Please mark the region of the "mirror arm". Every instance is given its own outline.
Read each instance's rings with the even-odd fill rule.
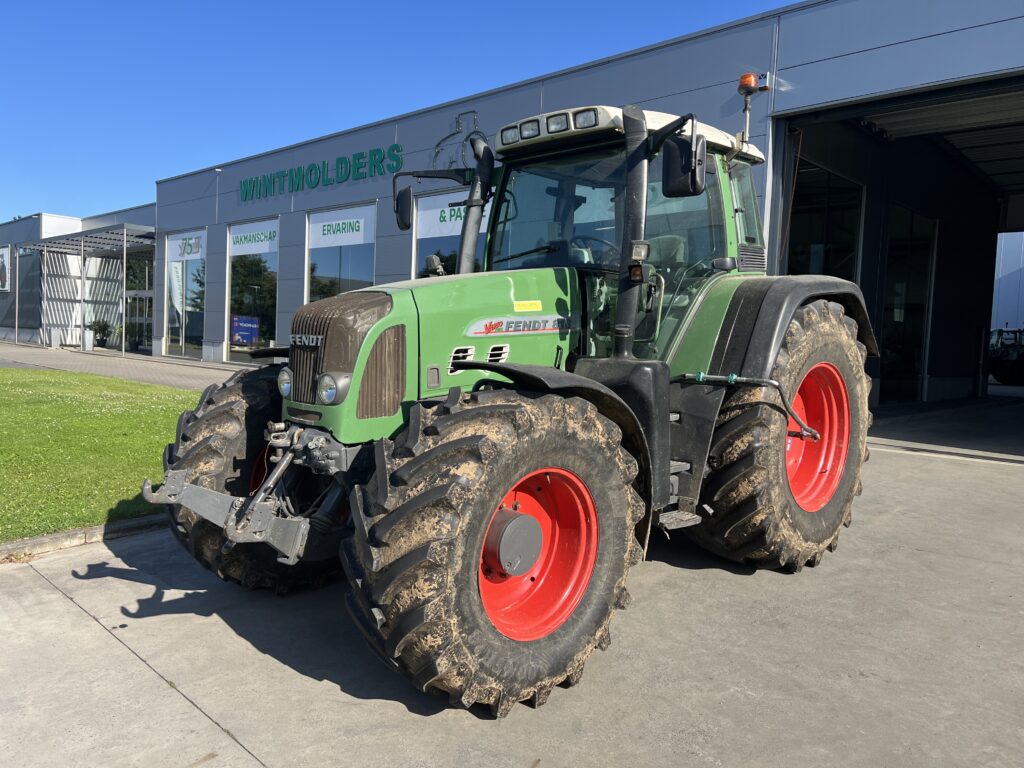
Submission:
[[[467,186],[471,183],[473,175],[473,170],[469,169],[460,169],[456,168],[447,170],[417,171],[405,171],[394,174],[392,178],[393,194],[393,201],[397,201],[397,183],[400,178],[405,177],[411,177],[417,179],[447,179],[455,181],[463,186]],[[393,202],[393,207],[397,204]]]
[[[654,132],[647,138],[648,148],[648,160],[652,159],[660,150],[663,145],[668,138],[673,135],[689,121],[693,121],[692,135],[696,135],[696,127],[697,123],[695,114],[691,112],[687,115],[680,117]]]

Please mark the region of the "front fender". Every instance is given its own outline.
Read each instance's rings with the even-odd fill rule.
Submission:
[[[452,368],[488,371],[503,376],[524,389],[539,392],[549,392],[565,397],[579,397],[593,403],[600,413],[617,425],[621,429],[623,445],[638,462],[638,483],[649,513],[651,506],[653,479],[653,468],[649,443],[644,431],[634,412],[619,395],[606,386],[594,380],[556,368],[536,365],[499,364],[494,363],[465,361],[454,363]]]

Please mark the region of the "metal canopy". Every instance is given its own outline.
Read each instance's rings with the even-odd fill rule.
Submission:
[[[155,243],[154,228],[148,226],[122,223],[43,239],[20,245],[15,253],[16,263],[16,274],[20,274],[20,257],[22,250],[35,250],[44,257],[41,261],[42,295],[45,301],[46,295],[47,275],[46,254],[76,256],[80,259],[79,290],[79,327],[83,352],[86,348],[85,333],[86,329],[85,308],[87,288],[86,265],[89,258],[117,258],[121,260],[121,297],[120,301],[121,325],[124,326],[125,312],[127,266],[129,254],[153,251]],[[15,318],[15,341],[19,333],[18,320],[18,294],[16,291]],[[121,335],[121,356],[125,355],[125,333],[122,326]]]
[[[142,225],[128,224],[116,224],[81,232],[73,233],[47,238],[18,246],[27,249],[54,254],[77,255],[83,254],[87,257],[112,257],[122,258],[126,249],[128,254],[153,249],[155,242],[154,228]]]

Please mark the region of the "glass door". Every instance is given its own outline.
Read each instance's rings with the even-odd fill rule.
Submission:
[[[123,326],[125,349],[132,352],[152,353],[153,293],[152,285],[153,273],[153,254],[142,256],[133,256],[128,259],[125,280],[126,289]]]
[[[167,236],[166,244],[167,264],[167,312],[165,346],[168,355],[202,358],[205,302],[205,230]]]
[[[201,358],[203,333],[205,286],[205,261],[197,259],[191,259],[169,263],[168,298],[168,331],[167,336],[168,354],[188,357]]]

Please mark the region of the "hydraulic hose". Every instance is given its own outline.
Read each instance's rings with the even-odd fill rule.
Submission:
[[[771,387],[777,390],[786,413],[795,421],[800,428],[799,438],[808,438],[815,442],[820,439],[820,434],[804,422],[792,407],[791,403],[780,383],[772,379],[740,376],[734,373],[726,375],[712,375],[700,371],[694,374],[685,373],[672,379],[674,381],[713,384],[722,384],[728,386],[762,386]]]

